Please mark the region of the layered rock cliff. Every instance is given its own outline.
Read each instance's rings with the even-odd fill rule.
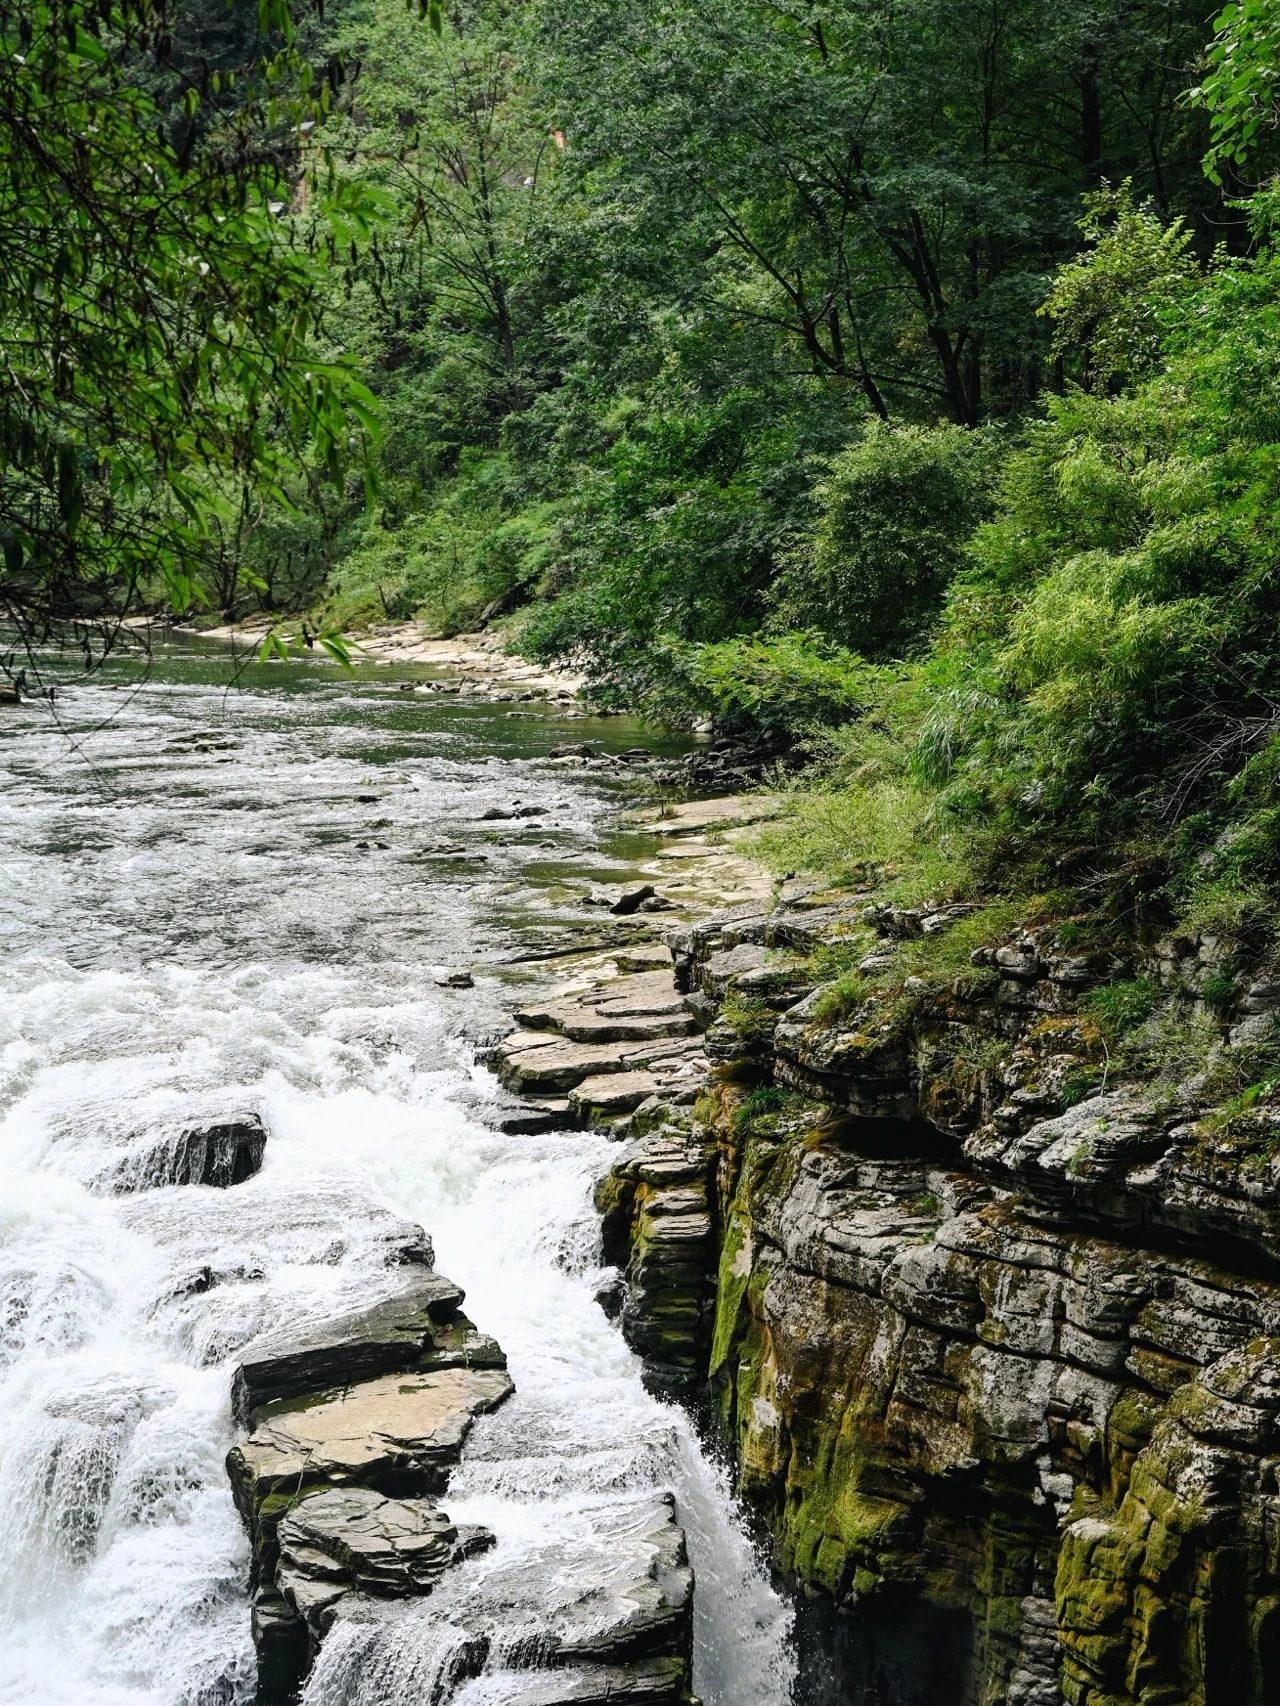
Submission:
[[[623,1271],[622,1325],[661,1388],[712,1405],[744,1495],[768,1529],[782,1571],[866,1624],[936,1612],[956,1657],[937,1699],[984,1706],[1260,1705],[1280,1698],[1280,1067],[1273,1010],[1280,983],[1230,960],[1216,941],[1119,942],[1092,935],[1087,922],[1003,907],[900,910],[861,896],[792,893],[776,907],[710,920],[673,936],[674,976],[704,1034],[709,1076],[697,1103],[652,1096],[631,1115],[626,1143],[599,1193],[609,1253]]]

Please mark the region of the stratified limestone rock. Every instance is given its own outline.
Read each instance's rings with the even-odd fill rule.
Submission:
[[[1088,1511],[1069,1522],[1063,1534],[1056,1584],[1063,1695],[1073,1706],[1132,1706],[1156,1700],[1203,1706],[1220,1699],[1262,1704],[1280,1698],[1280,1456],[1280,1339],[1258,1339],[1213,1363],[1194,1380],[1178,1389],[1131,1467],[1126,1494],[1115,1508],[1102,1505],[1083,1491],[1076,1501]]]
[[[493,1341],[478,1333],[458,1314],[464,1295],[458,1286],[429,1267],[415,1264],[388,1271],[395,1289],[376,1304],[330,1322],[299,1339],[260,1342],[246,1348],[232,1381],[233,1411],[239,1421],[247,1421],[255,1408],[280,1398],[302,1394],[388,1372],[462,1364],[502,1367],[506,1361]]]
[[[692,1016],[682,1008],[677,1012],[643,1015],[591,1011],[562,1007],[548,1009],[558,1032],[570,1041],[588,1044],[619,1042],[651,1042],[662,1038],[690,1036],[696,1029]]]
[[[632,1112],[656,1092],[657,1080],[651,1072],[634,1071],[618,1074],[608,1074],[585,1079],[570,1092],[568,1099],[570,1111],[579,1124],[601,1124]]]
[[[303,1494],[323,1486],[350,1485],[372,1488],[391,1497],[412,1497],[441,1492],[476,1417],[500,1405],[514,1388],[503,1370],[455,1368],[432,1372],[391,1374],[327,1393],[268,1404],[254,1412],[252,1433],[228,1453],[228,1469],[236,1502],[254,1545],[256,1579],[272,1582],[278,1557],[277,1526]]]
[[[637,1105],[659,1084],[700,1072],[701,1047],[695,1038],[696,1024],[668,971],[647,970],[628,976],[605,978],[596,988],[529,1004],[516,1011],[521,1029],[505,1039],[493,1055],[501,1082],[521,1094],[569,1093],[578,1120],[590,1123],[597,1113],[606,1120]],[[600,1087],[607,1076],[628,1080],[626,1085],[605,1091]],[[641,1094],[630,1095],[645,1073],[650,1074]]]
[[[647,1382],[661,1393],[690,1393],[702,1377],[714,1310],[714,1229],[710,1204],[711,1150],[676,1127],[666,1126],[632,1139],[597,1193],[597,1203],[605,1217],[605,1254],[626,1270],[621,1319],[626,1339],[644,1359]]]
[[[496,1058],[496,1068],[500,1081],[517,1092],[532,1094],[571,1090],[588,1077],[625,1072],[646,1064],[653,1049],[652,1044],[582,1044],[559,1039],[553,1034],[519,1032],[504,1042]]]
[[[111,1175],[112,1189],[122,1193],[172,1185],[208,1185],[225,1189],[251,1178],[262,1166],[268,1134],[258,1114],[250,1112],[182,1130],[135,1149]]]
[[[882,1015],[876,1010],[856,1015],[852,1023],[831,1026],[817,1016],[823,992],[820,988],[784,1013],[775,1029],[773,1073],[778,1082],[862,1117],[911,1121],[917,1114],[909,1035],[895,1013]]]
[[[536,1095],[571,1091],[588,1078],[650,1069],[660,1081],[680,1076],[685,1069],[705,1064],[700,1043],[693,1037],[668,1036],[642,1041],[586,1044],[573,1042],[548,1032],[522,1031],[505,1040],[493,1057],[500,1082],[518,1093]]]
[[[671,1495],[644,1493],[623,1501],[613,1497],[593,1511],[590,1532],[575,1538],[550,1540],[533,1555],[518,1556],[505,1566],[490,1560],[484,1573],[483,1602],[485,1615],[510,1625],[526,1625],[536,1642],[540,1663],[555,1666],[620,1667],[655,1659],[688,1661],[692,1645],[693,1575]]]
[[[692,1699],[685,1687],[687,1668],[680,1659],[641,1660],[627,1667],[601,1666],[568,1667],[549,1673],[508,1673],[488,1678],[470,1691],[471,1706],[613,1706],[617,1703],[637,1702],[647,1706],[688,1706]]]
[[[279,1556],[274,1582],[287,1604],[306,1623],[315,1640],[328,1628],[339,1604],[352,1592],[396,1599],[428,1593],[451,1565],[493,1545],[493,1536],[483,1529],[457,1530],[439,1507],[424,1499],[391,1499],[363,1487],[342,1487],[312,1493],[298,1501],[277,1526]]]
[[[1155,1229],[1176,1235],[1185,1246],[1220,1255],[1234,1249],[1252,1263],[1260,1258],[1280,1271],[1280,1112],[1265,1107],[1227,1118],[1158,1100],[1137,1090],[1120,1090],[1094,1096],[1061,1114],[1009,1131],[988,1123],[966,1142],[966,1152],[990,1176],[1018,1187],[1069,1222],[1085,1216],[1112,1229],[1141,1235]]]
[[[1267,1086],[1215,1108],[1192,1078],[1176,1096],[1120,1087],[1088,1096],[1105,1072],[1100,1046],[1076,1007],[1093,984],[1135,974],[1108,954],[1064,950],[1030,932],[949,960],[946,977],[903,979],[882,994],[899,945],[941,936],[967,914],[955,908],[869,908],[864,897],[818,898],[704,922],[672,936],[677,979],[704,1025],[719,1081],[691,1122],[668,1104],[665,1129],[652,1130],[653,1103],[599,1192],[609,1258],[627,1277],[622,1327],[659,1382],[674,1366],[686,1393],[710,1384],[745,1495],[769,1523],[783,1570],[866,1618],[914,1596],[969,1623],[969,1660],[955,1697],[985,1706],[1266,1706],[1280,1698],[1280,1113]],[[1231,1082],[1230,1055],[1275,1037],[1280,978],[1255,975],[1220,1033],[1218,1082]],[[831,941],[856,944],[866,982],[834,1001],[806,989],[800,955]],[[1183,990],[1221,966],[1213,943],[1171,945],[1169,968]]]

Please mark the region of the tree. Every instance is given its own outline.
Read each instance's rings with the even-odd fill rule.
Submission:
[[[0,612],[16,639],[5,668],[50,639],[74,636],[89,661],[110,645],[117,623],[159,595],[180,611],[201,600],[199,565],[214,512],[211,487],[281,494],[289,471],[302,466],[331,477],[365,452],[373,424],[370,395],[323,341],[317,278],[325,245],[365,233],[362,199],[329,173],[312,133],[327,108],[337,67],[320,87],[296,49],[293,20],[283,0],[265,0],[259,9],[267,34],[253,63],[232,78],[246,93],[216,116],[204,138],[191,140],[153,92],[174,65],[166,0],[41,0],[0,9]],[[180,106],[194,122],[204,96],[197,80],[184,82]],[[209,99],[225,95],[225,71],[209,76]]]
[[[1280,19],[1271,0],[1241,0],[1225,7],[1216,20],[1215,35],[1208,52],[1208,70],[1201,84],[1192,92],[1194,100],[1208,109],[1211,116],[1211,143],[1205,162],[1207,174],[1216,182],[1221,182],[1224,171],[1243,169],[1256,152],[1265,132],[1274,129],[1280,112]]]
[[[866,658],[900,655],[918,641],[937,614],[948,584],[963,565],[965,544],[993,505],[1000,446],[992,429],[977,431],[946,425],[930,428],[871,422],[858,440],[833,460],[814,490],[815,522],[796,546],[775,590],[776,618],[786,628],[816,628]]]
[[[658,9],[636,0],[585,0],[568,15],[548,16],[547,49],[562,123],[591,194],[650,201],[653,221],[706,219],[722,260],[715,286],[724,313],[756,318],[777,329],[814,376],[857,387],[875,414],[946,414],[962,425],[1023,406],[1045,381],[1045,349],[1033,334],[1034,313],[1054,265],[1071,254],[1078,196],[1107,177],[1132,176],[1162,207],[1199,177],[1199,120],[1177,104],[1201,44],[1203,9],[1187,0],[1142,0],[1138,5],[1069,0],[1049,13],[1035,0],[921,0],[910,6],[756,0],[686,0]]]

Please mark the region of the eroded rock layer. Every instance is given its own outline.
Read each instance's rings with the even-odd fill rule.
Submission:
[[[657,1494],[602,1508],[587,1556],[548,1544],[535,1564],[488,1561],[484,1581],[449,1591],[455,1567],[494,1546],[494,1535],[480,1527],[458,1528],[438,1503],[476,1419],[500,1406],[514,1391],[501,1349],[461,1315],[462,1292],[432,1267],[430,1241],[415,1227],[397,1261],[387,1268],[387,1293],[368,1307],[293,1336],[278,1332],[244,1346],[234,1380],[234,1407],[248,1432],[227,1457],[233,1493],[253,1544],[253,1637],[258,1654],[258,1706],[283,1706],[295,1700],[337,1618],[347,1618],[386,1665],[385,1645],[433,1639],[431,1630],[380,1622],[397,1614],[389,1602],[432,1598],[429,1610],[451,1655],[446,1668],[454,1683],[483,1677],[486,1698],[543,1706],[585,1706],[608,1698],[687,1706],[692,1634],[692,1577],[671,1498]],[[531,1669],[517,1676],[501,1669],[504,1656],[527,1644]]]
[[[460,1315],[462,1292],[430,1266],[430,1242],[416,1229],[416,1261],[388,1270],[388,1294],[372,1305],[291,1340],[281,1335],[245,1347],[233,1383],[233,1407],[249,1433],[228,1454],[228,1474],[253,1546],[253,1637],[258,1652],[260,1706],[293,1700],[333,1619],[354,1597],[407,1598],[429,1594],[447,1569],[493,1543],[485,1530],[458,1531],[436,1503],[476,1418],[502,1403],[513,1390],[501,1350]]]
[[[1260,1706],[1280,1696],[1280,1125],[1266,1084],[1231,1100],[1221,1086],[1247,1080],[1274,1031],[1272,980],[1250,975],[1224,1003],[1213,943],[1154,943],[1138,965],[1002,919],[994,939],[954,952],[976,932],[970,908],[896,910],[862,897],[797,895],[774,910],[711,920],[673,936],[674,976],[704,1034],[706,1088],[694,1108],[654,1096],[633,1114],[618,1162],[599,1190],[609,1255],[624,1272],[621,1324],[659,1386],[713,1401],[744,1494],[768,1522],[782,1569],[849,1612],[887,1620],[915,1604],[963,1620],[952,1700],[981,1706]],[[1137,991],[1155,1006],[1172,987],[1206,1048],[1200,1071],[1116,1083],[1091,991]]]

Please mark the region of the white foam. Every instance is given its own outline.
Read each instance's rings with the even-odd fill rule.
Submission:
[[[424,965],[461,962],[501,893],[502,874],[465,884],[352,851],[374,809],[419,842],[515,792],[572,800],[582,837],[601,810],[586,781],[488,762],[451,724],[395,736],[413,750],[390,770],[371,755],[370,719],[405,706],[332,683],[318,696],[221,692],[154,683],[90,744],[96,768],[77,770],[44,724],[6,741],[0,862],[15,878],[0,900],[9,953],[0,969],[0,1706],[246,1706],[254,1688],[246,1596],[249,1555],[222,1464],[234,1434],[227,1397],[236,1348],[256,1332],[321,1318],[375,1293],[408,1220],[429,1229],[440,1268],[468,1290],[468,1313],[507,1348],[518,1396],[479,1426],[445,1503],[455,1520],[491,1526],[497,1549],[460,1569],[435,1601],[382,1609],[333,1631],[307,1696],[313,1706],[370,1706],[449,1699],[475,1664],[475,1630],[483,1629],[492,1673],[536,1661],[539,1620],[577,1617],[590,1584],[608,1581],[612,1536],[659,1493],[674,1492],[698,1574],[696,1686],[710,1706],[779,1706],[790,1697],[789,1623],[684,1415],[645,1393],[635,1361],[591,1298],[599,1252],[591,1189],[609,1146],[591,1135],[499,1136],[468,1111],[488,1086],[459,1036],[458,1017],[483,1030],[499,1009],[496,985],[448,997],[428,985]],[[244,1105],[258,1109],[271,1132],[261,1174],[229,1191],[187,1186],[112,1195],[118,1165],[151,1136]],[[177,737],[218,723],[235,741],[231,754],[184,751]],[[113,696],[91,690],[66,702],[91,728]]]

